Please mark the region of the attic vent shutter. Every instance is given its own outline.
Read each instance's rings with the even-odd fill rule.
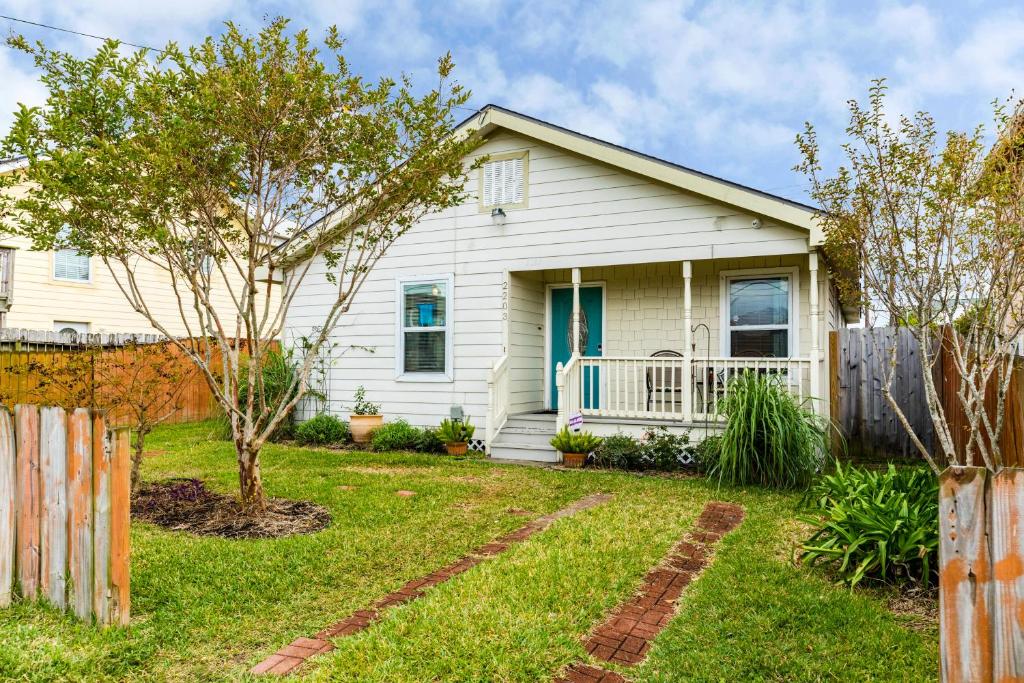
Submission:
[[[521,203],[523,199],[524,187],[523,158],[508,159],[486,162],[483,171],[483,205],[488,206],[497,206]]]

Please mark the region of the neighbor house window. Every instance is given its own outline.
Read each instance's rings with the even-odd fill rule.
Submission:
[[[54,321],[54,331],[60,334],[75,336],[87,334],[89,330],[89,323],[85,322],[61,321]]]
[[[526,199],[526,181],[528,158],[525,153],[513,156],[509,155],[498,156],[487,161],[481,169],[481,203],[483,208],[515,206],[524,206]]]
[[[399,280],[397,289],[399,301],[398,342],[398,373],[416,379],[451,379],[452,333],[451,318],[452,280],[450,276]]]
[[[752,277],[727,277],[727,333],[728,355],[732,357],[787,357],[791,356],[792,286],[792,277],[788,275],[767,275]]]
[[[77,282],[89,282],[91,277],[89,256],[81,253],[72,248],[64,248],[54,252],[53,259],[53,279]],[[67,238],[68,230],[62,230],[58,235],[58,245]]]

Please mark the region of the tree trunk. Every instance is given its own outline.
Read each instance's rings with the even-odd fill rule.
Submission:
[[[140,473],[143,456],[146,434],[146,430],[137,430],[135,447],[132,457],[130,476],[130,494],[133,499],[137,495],[140,484]]]
[[[239,471],[241,502],[243,510],[248,513],[261,513],[265,511],[266,507],[259,460],[259,451],[246,444],[237,444],[237,451]]]

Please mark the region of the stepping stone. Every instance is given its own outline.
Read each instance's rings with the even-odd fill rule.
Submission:
[[[411,497],[416,495],[415,491],[404,490],[399,490],[395,494],[401,497]]]

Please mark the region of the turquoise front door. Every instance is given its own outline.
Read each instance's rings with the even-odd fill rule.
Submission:
[[[571,354],[569,346],[573,303],[573,289],[569,287],[551,289],[550,382],[550,404],[552,409],[558,409],[557,388],[555,374],[558,363],[567,363]],[[581,319],[580,324],[580,348],[583,356],[598,357],[602,355],[603,341],[603,292],[601,286],[586,286],[580,288]],[[592,368],[584,375],[583,408],[597,408],[599,399],[599,377],[597,368]]]

